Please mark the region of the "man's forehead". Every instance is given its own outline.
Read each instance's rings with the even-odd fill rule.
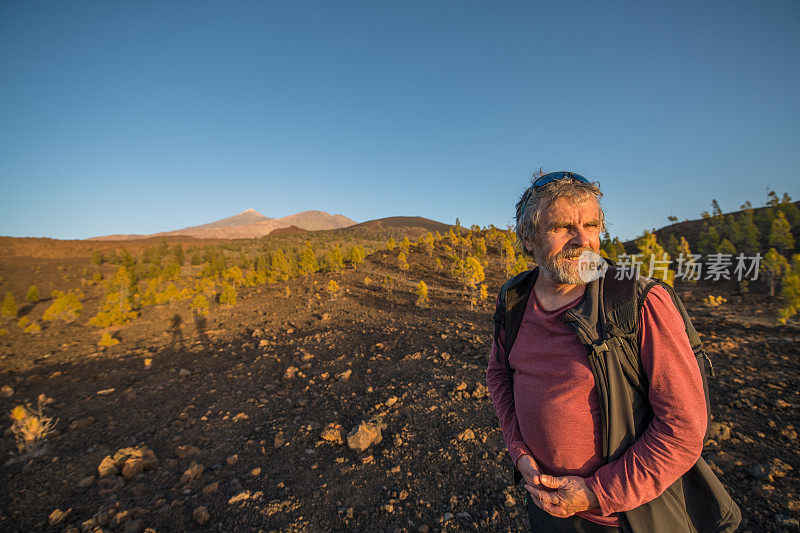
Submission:
[[[593,199],[588,199],[581,202],[571,202],[563,198],[559,198],[555,202],[542,212],[542,217],[543,221],[550,222],[556,221],[561,222],[569,222],[581,219],[600,219],[600,210],[598,202]]]

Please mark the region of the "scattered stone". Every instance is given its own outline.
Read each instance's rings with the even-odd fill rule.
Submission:
[[[396,396],[394,396],[387,399],[385,403],[386,407],[391,407],[397,403],[398,399]]]
[[[248,415],[244,413],[240,413],[236,415],[231,419],[235,422],[236,422],[249,419]]]
[[[418,533],[429,533],[430,529],[428,525],[424,524],[422,525],[420,525],[417,529]]]
[[[126,510],[121,510],[115,514],[110,524],[109,524],[111,528],[116,529],[126,523],[131,517],[130,511]]]
[[[344,371],[335,375],[336,379],[340,381],[347,381],[350,377],[352,373],[352,369],[348,369]]]
[[[263,330],[259,329],[255,329],[251,335],[252,338],[260,338],[264,336],[264,334]]]
[[[72,508],[70,508],[66,511],[61,511],[60,509],[56,509],[49,515],[48,520],[50,526],[56,525],[60,523],[64,520],[71,514]]]
[[[369,454],[369,455],[362,456],[360,460],[362,464],[367,464],[371,463],[375,460],[374,459],[373,455]]]
[[[14,395],[14,388],[8,385],[4,385],[0,390],[0,396],[8,398]]]
[[[260,476],[262,470],[261,467],[255,467],[257,468],[253,468],[250,472],[251,477],[256,477]]]
[[[772,458],[767,462],[754,465],[748,469],[748,473],[753,477],[764,481],[773,482],[777,478],[784,477],[792,468],[791,466],[777,458]]]
[[[198,506],[193,512],[193,518],[195,522],[199,525],[203,525],[210,519],[210,515],[206,506]]]
[[[472,398],[477,399],[485,398],[488,394],[488,390],[483,383],[477,382],[475,389],[472,394]]]
[[[467,385],[466,383],[462,381],[463,382],[458,383],[455,389],[455,391],[464,391],[467,389]]]
[[[204,466],[200,464],[193,460],[188,469],[184,472],[179,481],[179,485],[187,484],[195,480],[201,475],[204,470]]]
[[[286,439],[283,433],[284,432],[277,432],[273,440],[273,445],[275,448],[279,448],[285,445],[286,441]]]
[[[79,481],[78,486],[80,488],[86,488],[94,484],[95,480],[96,479],[94,475],[91,475],[86,477]]]
[[[319,377],[320,380],[325,381],[329,379],[330,377],[330,373],[328,372],[323,372]]]
[[[471,429],[467,428],[459,434],[457,438],[458,438],[459,441],[474,441],[475,439],[475,435],[473,431]]]
[[[245,490],[240,492],[229,499],[228,504],[232,505],[238,503],[249,500],[251,498],[251,494],[249,490]]]
[[[201,491],[204,496],[207,496],[213,494],[217,492],[219,488],[219,481],[215,481],[215,482],[209,484],[205,487]]]
[[[285,371],[283,375],[283,379],[286,380],[293,380],[299,371],[298,367],[293,366],[289,366]]]
[[[237,463],[239,459],[237,453],[233,455],[226,458],[226,462],[228,466],[231,466]]]
[[[95,516],[86,520],[81,523],[81,531],[85,533],[92,532],[96,528],[100,527]]]
[[[115,392],[115,388],[108,388],[110,389],[106,389],[98,391],[97,391],[96,395],[99,396],[107,396]]]
[[[179,376],[182,377],[187,377],[191,375],[191,371],[187,369],[183,368],[182,367],[179,371]]]
[[[515,507],[517,502],[511,493],[507,493],[505,499],[505,506],[509,508]]]
[[[732,429],[730,425],[722,422],[712,421],[709,426],[709,438],[718,442],[728,440],[731,436],[731,429]]]
[[[200,456],[200,450],[198,447],[191,445],[181,445],[176,448],[175,453],[176,457],[179,459],[194,458]]]
[[[347,443],[349,448],[359,452],[363,452],[373,444],[378,444],[382,440],[381,429],[386,426],[376,421],[365,422],[362,420],[360,424],[354,428],[347,436]]]
[[[445,512],[441,520],[444,524],[445,523],[453,519],[454,517],[454,515],[453,514],[449,512]]]
[[[340,424],[336,423],[328,423],[323,430],[321,436],[323,440],[337,444],[344,444],[345,433],[344,429]]]
[[[70,430],[83,429],[89,426],[94,423],[96,419],[92,416],[91,416],[76,420],[71,423],[69,427]]]
[[[158,460],[153,452],[147,447],[143,446],[132,449],[125,461],[122,467],[122,475],[126,481],[131,479],[144,470],[150,470],[158,467]]]

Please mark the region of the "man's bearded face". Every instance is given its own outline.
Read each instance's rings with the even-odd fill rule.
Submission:
[[[542,214],[536,241],[532,247],[535,260],[545,274],[555,283],[561,285],[581,285],[586,283],[586,277],[582,278],[580,272],[581,261],[578,260],[582,254],[589,252],[599,253],[601,228],[599,206],[595,200],[588,200],[575,205],[563,198],[559,198],[547,209]]]

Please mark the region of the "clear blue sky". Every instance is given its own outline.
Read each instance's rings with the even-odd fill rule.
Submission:
[[[514,205],[534,169],[575,170],[601,182],[612,233],[627,239],[667,223],[667,215],[696,219],[715,197],[726,212],[749,200],[762,206],[768,186],[799,199],[800,183],[800,1],[557,2],[365,2],[51,1],[3,0],[0,7],[0,235],[79,238],[116,233],[150,233],[210,222],[252,208],[272,218],[312,209],[342,214],[359,222],[388,216],[415,215],[452,223],[504,226],[512,221]]]

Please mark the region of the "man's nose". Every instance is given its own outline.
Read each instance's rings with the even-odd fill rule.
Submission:
[[[573,231],[573,236],[571,242],[575,245],[585,248],[589,247],[591,242],[588,231],[583,228],[579,228]]]

